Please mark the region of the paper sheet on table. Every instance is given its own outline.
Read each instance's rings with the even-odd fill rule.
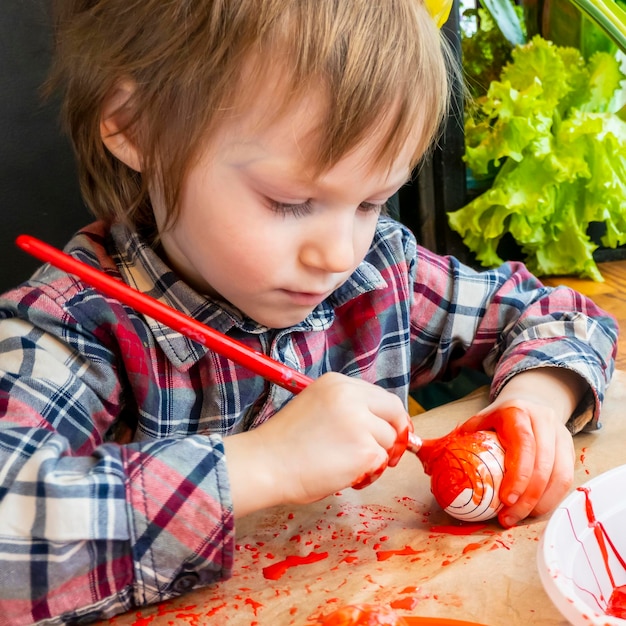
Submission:
[[[373,485],[360,491],[350,489],[312,505],[283,507],[246,518],[238,524],[236,563],[234,578],[213,587],[205,588],[163,604],[128,613],[109,622],[119,626],[156,626],[173,624],[247,626],[307,625],[342,605],[352,603],[390,603],[400,614],[444,617],[477,621],[488,626],[565,626],[540,584],[536,563],[537,546],[548,517],[533,519],[506,531],[493,521],[481,524],[460,524],[442,512],[431,496],[428,478],[414,454],[406,453],[397,467],[389,470]],[[626,400],[626,372],[617,372],[609,389],[602,414],[603,427],[599,432],[576,435],[576,486],[613,467],[626,463],[626,421],[621,417]],[[482,390],[462,400],[414,417],[416,433],[425,438],[444,435],[487,403],[486,391]],[[310,562],[273,572],[276,580],[265,578],[263,569],[300,556]]]

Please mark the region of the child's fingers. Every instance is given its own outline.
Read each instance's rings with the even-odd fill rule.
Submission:
[[[388,461],[386,459],[373,470],[374,471],[367,472],[355,480],[351,486],[355,489],[360,489],[364,488],[368,486],[377,480],[382,474],[388,465]]]
[[[505,450],[505,472],[500,489],[500,498],[505,505],[498,515],[501,524],[506,527],[511,526],[530,515],[541,515],[555,508],[569,489],[573,480],[575,459],[572,436],[551,406],[522,400],[518,405],[512,405],[510,399],[499,405],[493,405],[473,416],[458,428],[460,432],[483,430],[495,430]]]
[[[556,433],[553,427],[549,423],[539,420],[534,423],[534,436],[535,446],[534,461],[529,481],[524,477],[518,476],[514,459],[506,459],[505,464],[506,471],[500,493],[502,499],[508,507],[500,513],[499,518],[506,527],[512,526],[532,513],[544,496],[554,470],[555,454],[556,445],[555,441]]]
[[[530,513],[535,516],[542,515],[554,509],[569,491],[572,485],[573,481],[575,461],[575,451],[571,433],[564,427],[557,430],[556,434],[557,440],[554,464],[547,486],[538,503]]]
[[[392,441],[387,437],[377,436],[377,441],[388,452],[388,466],[393,467],[398,463],[408,444],[409,433],[413,426],[409,415],[400,399],[384,389],[361,381],[356,381],[360,384],[366,385],[369,393],[367,402],[370,412],[385,423],[393,428]],[[380,426],[374,430],[381,432]]]
[[[390,461],[395,464],[406,447],[409,418],[400,399],[382,388],[361,380],[331,372],[321,377],[304,390],[280,413],[280,417],[269,421],[265,427],[284,435],[287,429],[291,432],[292,445],[280,444],[283,455],[302,477],[300,482],[306,486],[304,495],[295,495],[296,501],[304,501],[313,493],[322,492],[324,483],[328,484],[328,492],[350,485],[361,488],[374,481],[384,472]],[[319,475],[315,485],[311,485],[307,465],[302,463],[303,455],[315,456],[321,445],[327,458],[324,475]],[[304,445],[295,440],[298,429],[293,429],[296,422],[305,423],[309,436]],[[403,442],[399,432],[400,425],[404,426],[405,435]],[[279,441],[284,442],[284,436]]]
[[[472,417],[460,426],[459,431],[464,432],[479,430],[495,430],[505,451],[505,472],[499,494],[506,507],[500,514],[501,521],[507,515],[516,519],[507,525],[512,525],[531,512],[541,495],[539,486],[542,481],[545,488],[550,475],[537,479],[535,475],[537,458],[541,464],[546,462],[549,455],[549,446],[546,442],[547,433],[536,433],[531,415],[525,410],[515,407],[501,407]],[[525,516],[520,514],[526,510]]]
[[[506,452],[505,457],[505,472],[500,491],[500,496],[505,505],[512,505],[518,501],[521,496],[527,492],[530,483],[534,476],[540,443],[533,428],[533,424],[528,413],[522,410],[516,409],[514,414],[507,408],[509,419],[502,421],[497,429],[498,436]]]

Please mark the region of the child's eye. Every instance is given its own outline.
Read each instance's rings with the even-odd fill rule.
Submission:
[[[359,210],[365,213],[371,213],[369,212],[378,213],[385,213],[386,209],[386,203],[380,203],[362,202],[359,207]]]
[[[310,213],[312,208],[310,199],[303,203],[285,203],[271,200],[271,209],[276,212],[283,215],[290,215],[296,217],[301,217]]]
[[[312,204],[311,200],[301,203],[285,203],[274,200],[270,200],[271,209],[275,212],[285,216],[290,215],[296,217],[301,217],[309,214],[312,210]],[[359,205],[358,210],[363,213],[383,213],[386,208],[386,203],[379,203],[363,202]]]

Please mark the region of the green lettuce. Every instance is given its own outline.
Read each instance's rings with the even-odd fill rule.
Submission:
[[[577,49],[558,46],[536,35],[529,43],[514,49],[511,62],[504,68],[498,81],[493,81],[486,96],[477,100],[466,114],[466,163],[477,178],[498,170],[491,187],[459,210],[448,214],[450,227],[460,234],[481,265],[490,267],[501,263],[498,247],[507,232],[517,242],[531,271],[537,274],[573,274],[603,280],[592,255],[597,246],[588,234],[589,224],[602,223],[605,232],[599,242],[607,248],[626,244],[626,122],[613,110],[621,83],[625,78],[614,55],[598,51],[586,62]]]

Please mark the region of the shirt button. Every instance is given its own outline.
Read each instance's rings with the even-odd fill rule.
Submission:
[[[172,582],[171,587],[172,590],[178,593],[183,594],[193,589],[198,583],[199,579],[199,575],[194,572],[185,572],[181,574]]]

